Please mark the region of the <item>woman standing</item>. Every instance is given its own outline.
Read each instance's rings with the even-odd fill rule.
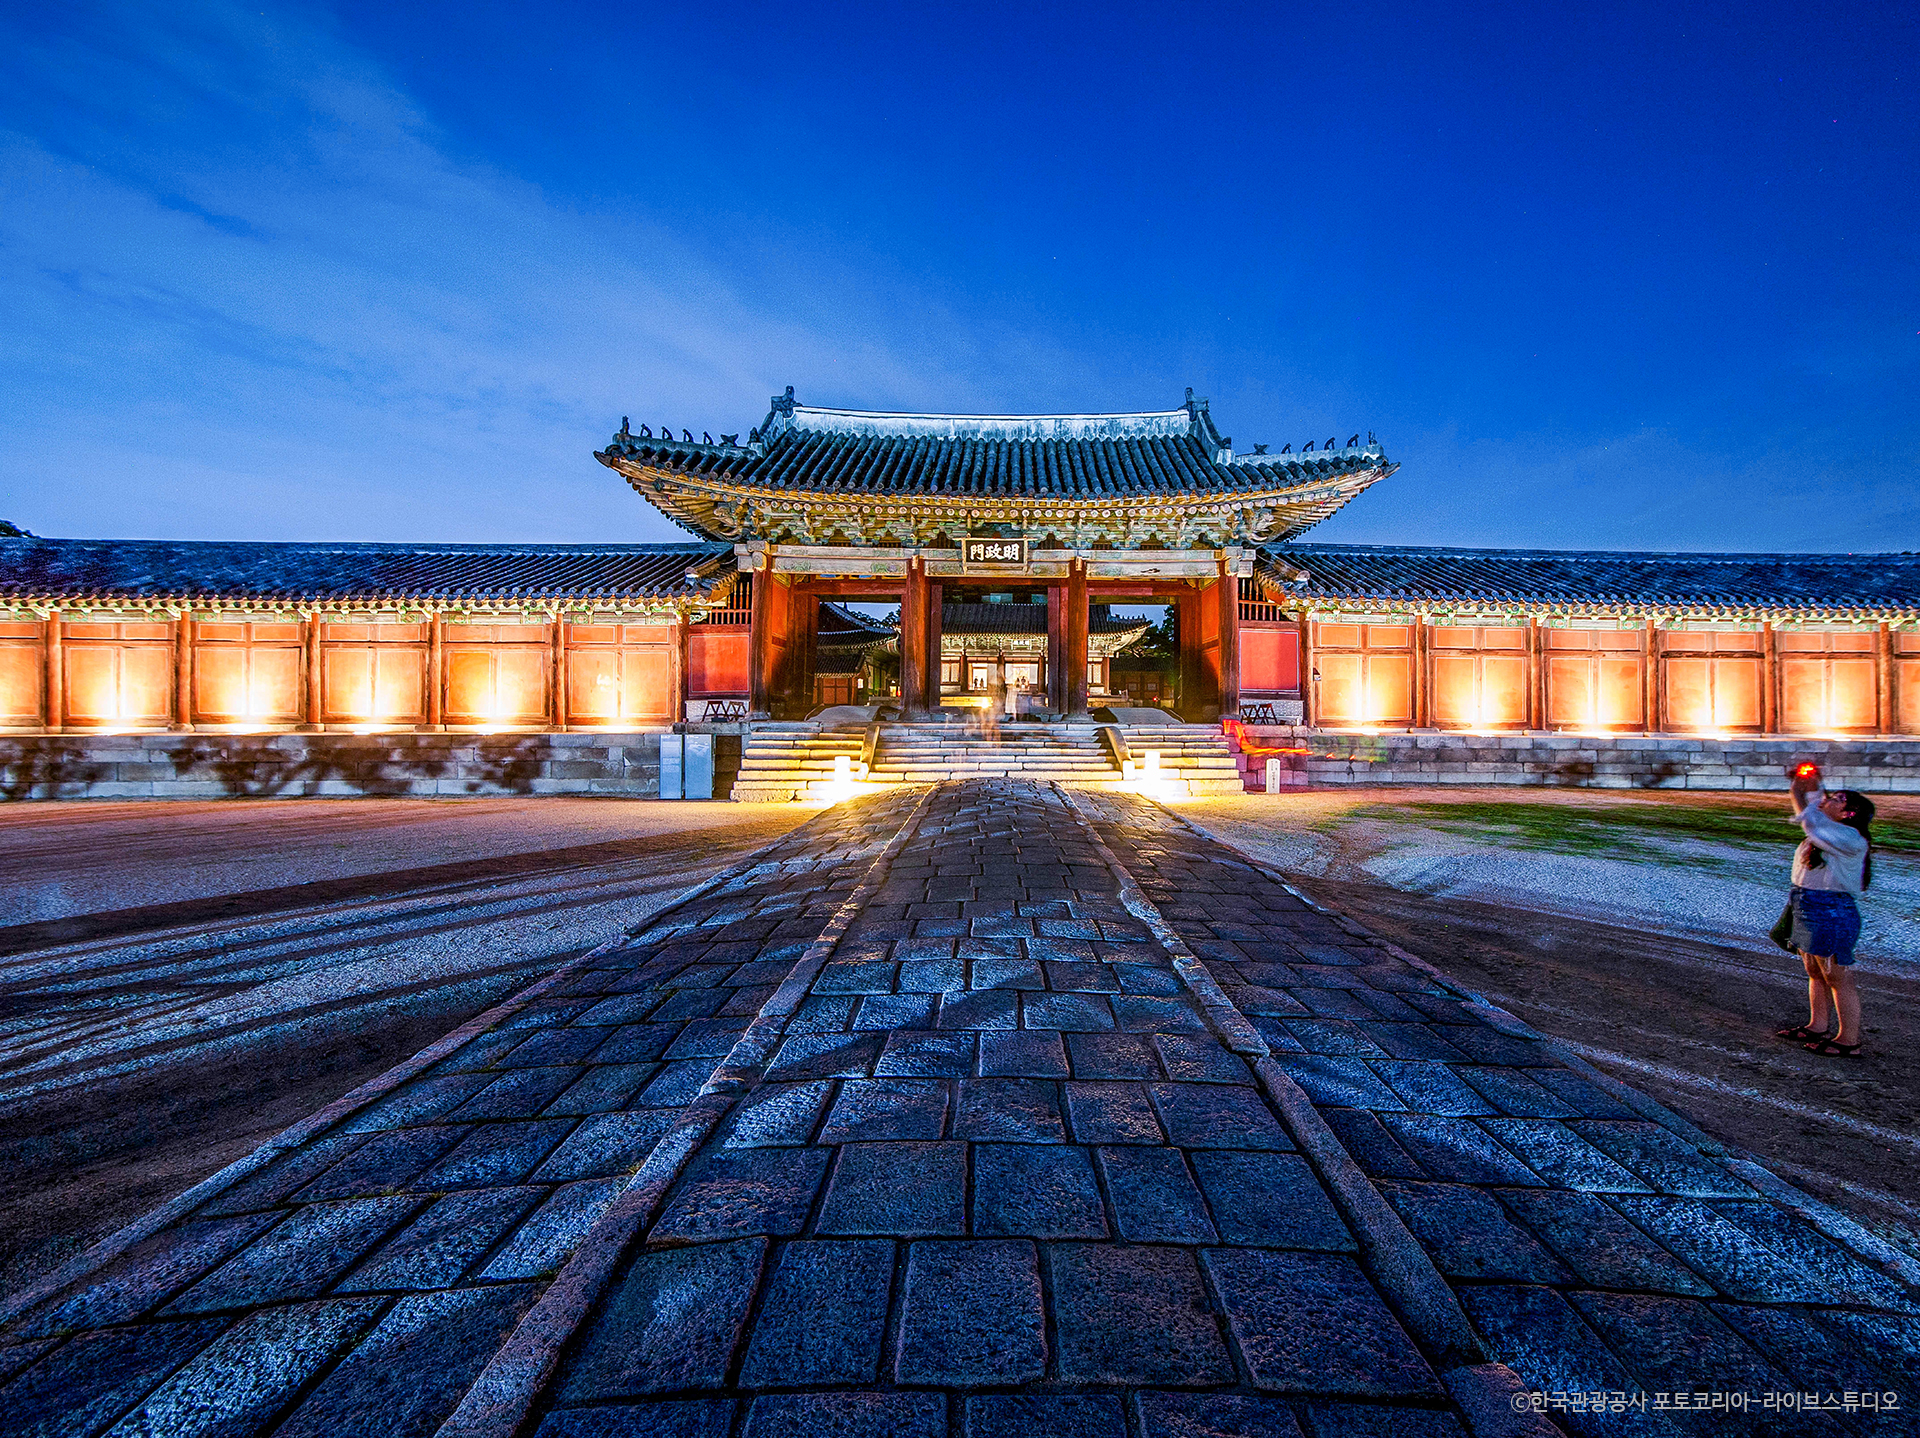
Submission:
[[[1806,836],[1794,853],[1791,891],[1792,945],[1801,956],[1809,979],[1809,1022],[1777,1032],[1781,1038],[1801,1042],[1808,1052],[1825,1056],[1858,1057],[1860,1048],[1860,1004],[1853,973],[1854,949],[1862,927],[1855,897],[1871,883],[1870,828],[1875,806],[1863,795],[1851,790],[1828,792],[1822,787],[1818,770],[1806,765],[1807,773],[1796,772],[1790,789],[1795,816]]]

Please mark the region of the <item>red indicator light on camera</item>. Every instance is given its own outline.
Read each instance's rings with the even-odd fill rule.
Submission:
[[[1803,763],[1796,767],[1795,773],[1797,777],[1806,778],[1815,777],[1819,773],[1817,765],[1810,763]]]

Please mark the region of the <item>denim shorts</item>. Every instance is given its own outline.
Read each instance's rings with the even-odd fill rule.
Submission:
[[[1793,887],[1790,899],[1793,919],[1791,943],[1796,950],[1809,955],[1831,959],[1835,964],[1850,965],[1854,963],[1854,949],[1861,932],[1861,918],[1853,895],[1843,892],[1812,890]]]

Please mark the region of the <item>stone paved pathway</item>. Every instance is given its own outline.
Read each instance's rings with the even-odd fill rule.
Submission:
[[[15,1301],[0,1341],[0,1433],[733,1438],[880,1434],[954,1438],[1297,1438],[1301,1435],[1908,1431],[1920,1393],[1920,1323],[1907,1264],[1614,1082],[1562,1061],[1548,1045],[1141,800],[987,780],[889,795],[833,809],[691,899],[425,1052],[371,1095],[350,1096],[254,1161],[187,1194],[67,1282]],[[1765,1412],[1768,1393],[1900,1393],[1904,1412]],[[1515,1412],[1524,1391],[1648,1393],[1646,1410]],[[1691,1406],[1714,1391],[1749,1395],[1748,1412]]]

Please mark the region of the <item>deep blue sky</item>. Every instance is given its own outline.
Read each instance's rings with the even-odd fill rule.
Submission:
[[[177,3],[10,6],[0,29],[0,515],[50,535],[566,541],[680,537],[591,456],[625,415],[715,432],[747,429],[786,383],[807,403],[996,412],[1169,408],[1193,384],[1241,448],[1375,431],[1404,468],[1314,535],[1349,542],[1727,549],[1920,549],[1920,7],[1835,5],[828,6]]]

